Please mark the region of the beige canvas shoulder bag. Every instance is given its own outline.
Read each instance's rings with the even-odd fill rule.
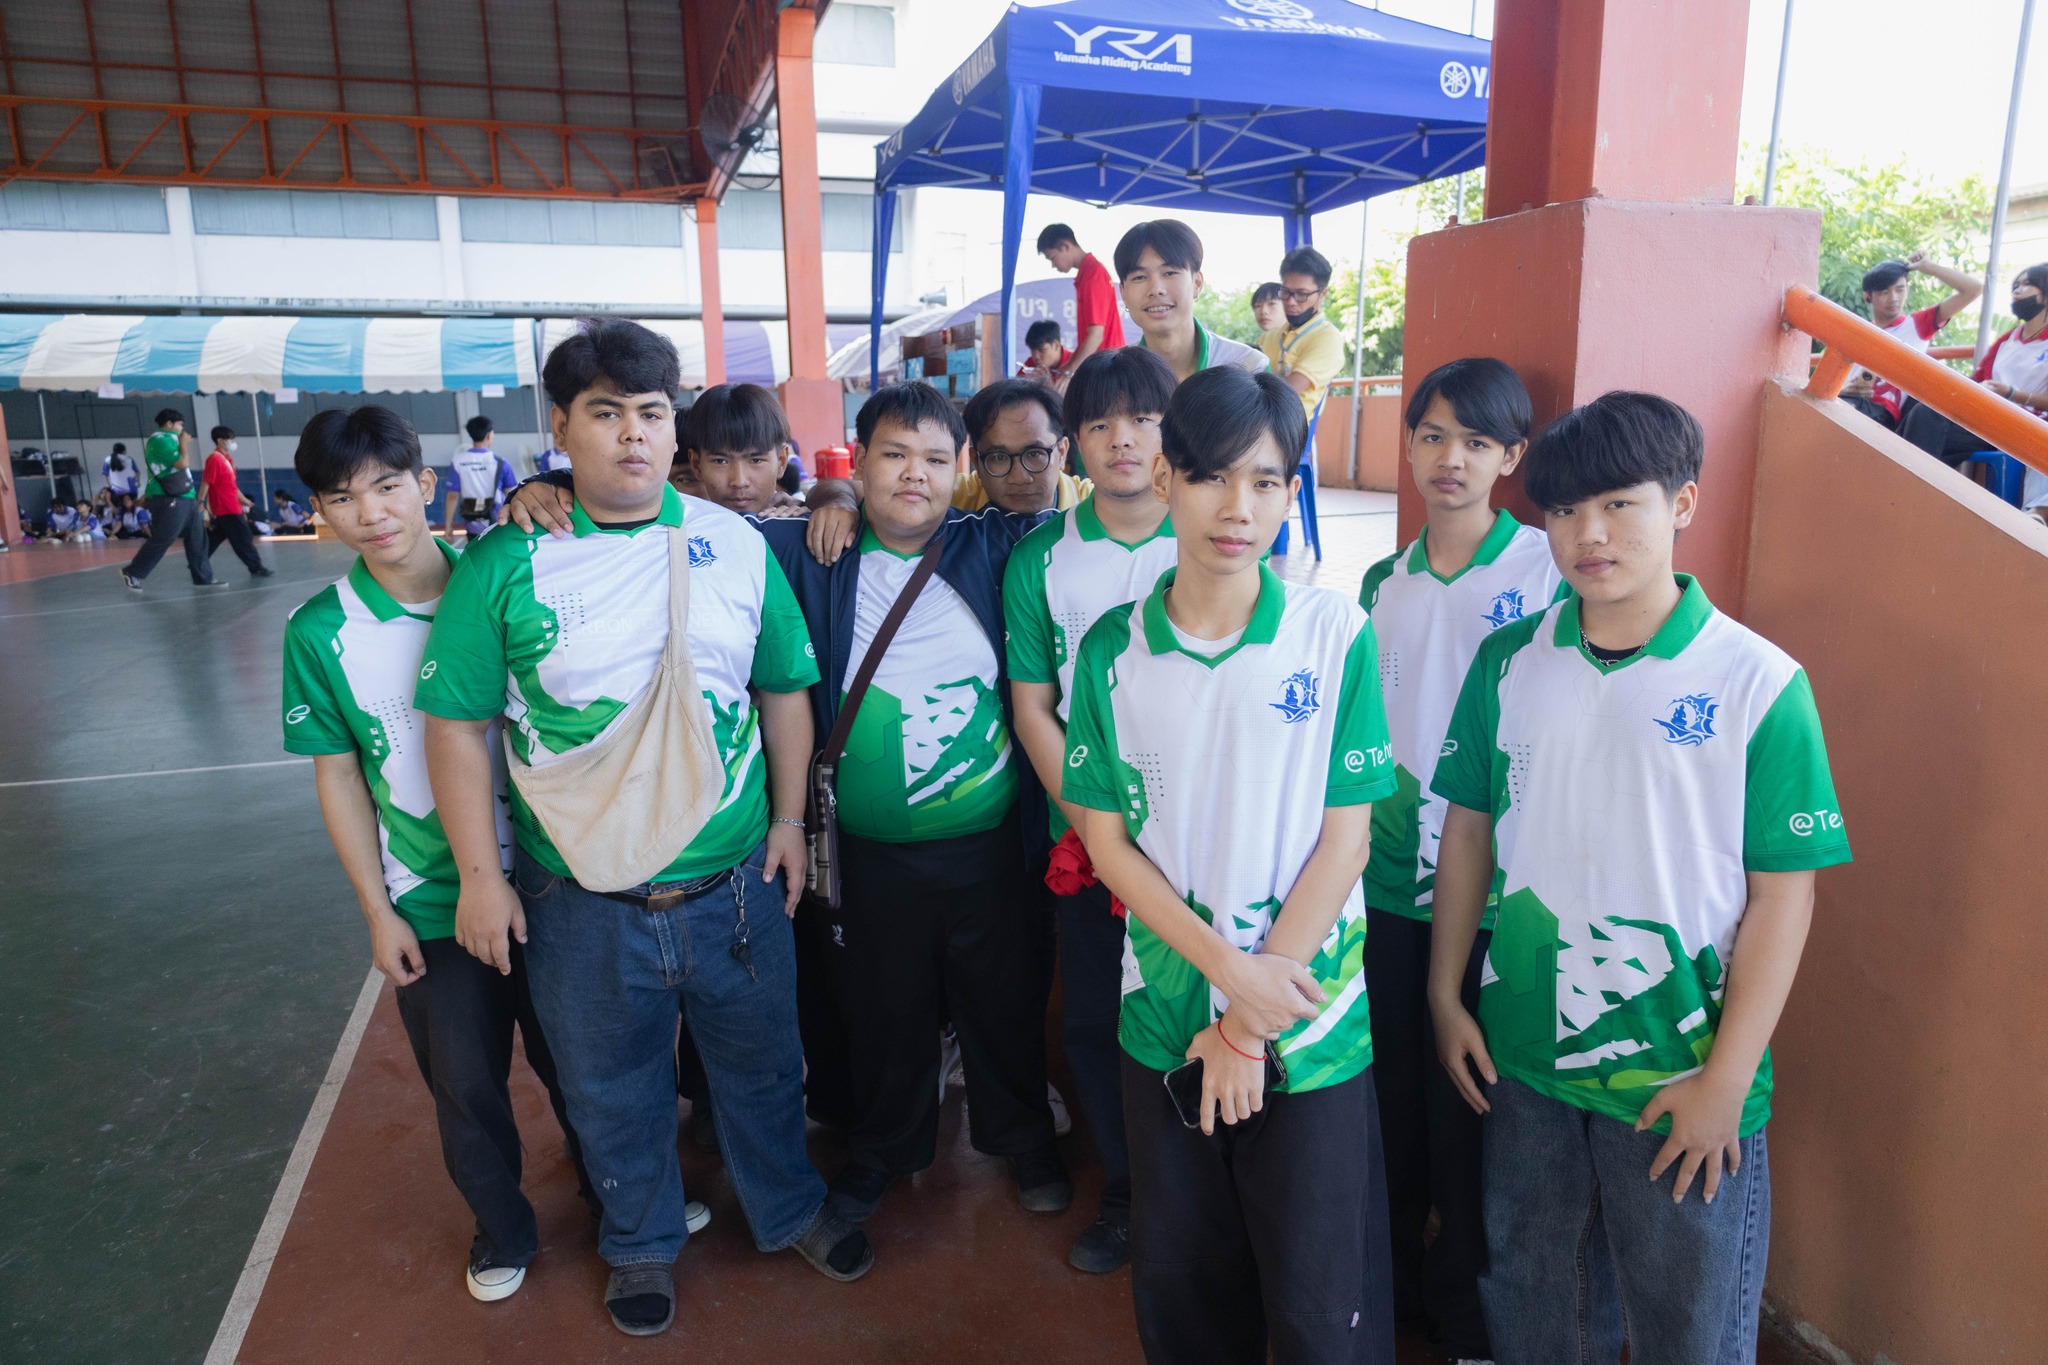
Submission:
[[[669,634],[650,684],[602,739],[537,766],[522,762],[505,737],[511,779],[580,885],[595,892],[615,892],[638,886],[662,871],[699,833],[717,808],[724,786],[725,772],[712,732],[710,714],[687,643],[690,585],[688,542],[683,528],[667,527],[669,563]]]

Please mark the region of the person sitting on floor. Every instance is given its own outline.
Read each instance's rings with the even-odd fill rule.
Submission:
[[[273,528],[276,534],[287,535],[309,535],[314,533],[311,516],[304,507],[291,498],[286,490],[280,489],[273,492]]]
[[[44,521],[44,530],[48,538],[55,540],[70,540],[79,528],[80,518],[78,510],[72,506],[62,503],[52,503]]]
[[[116,523],[115,538],[120,539],[147,538],[149,532],[150,514],[134,495],[124,495]]]

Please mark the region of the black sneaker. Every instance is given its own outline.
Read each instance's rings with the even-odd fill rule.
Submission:
[[[1068,1259],[1070,1265],[1077,1270],[1092,1274],[1105,1274],[1113,1272],[1129,1262],[1131,1253],[1128,1223],[1119,1223],[1104,1215],[1085,1229],[1070,1251]]]
[[[865,1233],[834,1211],[829,1201],[820,1208],[807,1230],[794,1246],[795,1250],[821,1273],[836,1281],[850,1282],[866,1274],[874,1263],[874,1253]]]
[[[1072,1186],[1062,1159],[1051,1143],[1010,1159],[1019,1186],[1019,1203],[1028,1211],[1039,1213],[1057,1213],[1065,1211],[1071,1203]]]
[[[494,1302],[508,1297],[517,1292],[523,1283],[526,1268],[497,1265],[488,1253],[476,1253],[466,1272],[466,1286],[471,1296],[481,1302]]]
[[[652,1336],[666,1331],[673,1322],[675,1297],[671,1265],[658,1263],[643,1263],[614,1269],[611,1273],[604,1300],[615,1326],[623,1333],[635,1336]]]
[[[120,575],[126,587],[132,591],[141,592],[144,586],[143,581],[131,575],[124,570]]]
[[[255,570],[251,570],[253,578],[265,578],[274,576],[275,571],[267,567]]]
[[[848,1165],[830,1184],[827,1202],[831,1210],[840,1217],[854,1224],[862,1223],[875,1212],[893,1177],[872,1168],[857,1163]]]
[[[208,589],[215,588],[224,588],[230,586],[225,580],[217,579],[213,579],[201,582],[196,582],[192,585],[196,588]]]

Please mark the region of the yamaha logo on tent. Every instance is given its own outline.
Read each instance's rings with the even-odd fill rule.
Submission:
[[[1054,24],[1071,39],[1072,52],[1055,51],[1051,54],[1056,62],[1121,68],[1130,70],[1187,75],[1191,73],[1192,35],[1187,33],[1164,33],[1156,30],[1099,24],[1085,31],[1078,31],[1058,19]]]
[[[1469,66],[1463,62],[1453,60],[1445,63],[1439,72],[1440,88],[1445,96],[1456,99],[1471,95],[1478,99],[1487,99],[1487,86],[1491,68],[1484,66]]]
[[[1314,17],[1313,11],[1295,0],[1226,0],[1231,7],[1242,12],[1264,18],[1287,19],[1309,19]]]

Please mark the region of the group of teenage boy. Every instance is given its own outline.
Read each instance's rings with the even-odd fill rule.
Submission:
[[[755,1244],[852,1281],[875,1259],[862,1227],[896,1181],[934,1162],[946,1025],[958,1039],[974,1146],[1009,1160],[1023,1209],[1056,1213],[1072,1201],[1046,1082],[1045,1010],[1057,968],[1066,1058],[1105,1176],[1098,1215],[1069,1255],[1077,1270],[1130,1267],[1139,1341],[1158,1362],[1391,1362],[1396,1320],[1418,1320],[1449,1359],[1569,1360],[1753,1361],[1768,1227],[1769,1036],[1791,985],[1812,909],[1814,870],[1849,859],[1810,686],[1793,659],[1717,610],[1672,554],[1700,499],[1701,428],[1668,399],[1613,392],[1533,433],[1528,392],[1500,361],[1460,359],[1427,375],[1407,402],[1407,456],[1427,524],[1348,596],[1284,582],[1265,561],[1293,500],[1309,417],[1300,387],[1219,354],[1200,330],[1088,355],[1058,395],[1026,379],[984,389],[963,414],[928,384],[881,387],[857,414],[856,484],[813,488],[807,518],[767,515],[788,432],[765,390],[723,386],[701,395],[678,432],[679,363],[669,342],[629,321],[590,320],[545,361],[553,440],[570,466],[515,493],[511,520],[456,554],[427,528],[436,483],[407,424],[380,406],[319,414],[299,441],[297,471],[356,565],[293,614],[285,639],[285,747],[312,756],[322,809],[437,1107],[447,1168],[477,1217],[466,1283],[484,1301],[515,1293],[537,1248],[507,1084],[514,1027],[555,1108],[611,1274],[603,1302],[620,1331],[651,1336],[674,1320],[673,1262],[709,1212],[686,1198],[676,1154],[682,1051]],[[1186,227],[1162,219],[1118,247],[1125,300],[1191,301],[1200,258]],[[834,763],[837,892],[808,895],[819,751]],[[806,1154],[806,1116],[842,1133],[846,1159],[828,1183]],[[1518,469],[1542,530],[1494,506],[1495,483]],[[668,482],[680,448],[704,498]]]

